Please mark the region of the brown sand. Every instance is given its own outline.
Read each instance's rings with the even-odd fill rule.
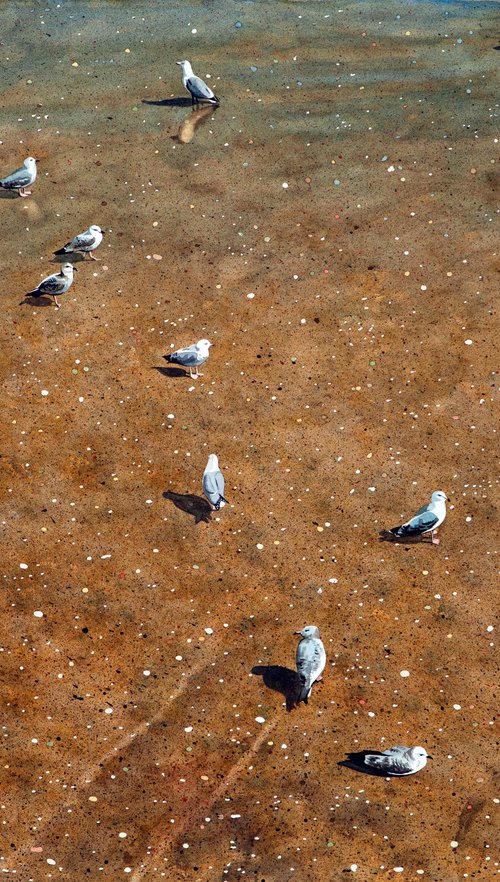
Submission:
[[[4,428],[3,435],[3,687],[5,718],[2,870],[22,882],[45,880],[319,880],[421,878],[436,882],[489,877],[498,871],[494,849],[495,682],[496,438],[492,404],[496,362],[494,312],[495,43],[492,5],[348,4],[343,7],[316,3],[219,3],[166,10],[160,1],[140,4],[82,2],[57,5],[4,4],[1,168],[4,174],[31,153],[41,160],[31,199],[2,199]],[[294,667],[295,631],[310,622],[319,625],[329,656],[323,684],[316,686],[309,704],[287,714],[283,694],[268,687],[254,666]],[[53,270],[50,253],[92,222],[107,231],[97,262],[82,262],[59,312],[51,303],[22,303],[22,295]],[[434,758],[418,776],[387,781],[337,766],[348,750],[422,744]],[[379,543],[378,532],[408,517],[440,487],[451,499],[439,546]],[[163,493],[199,495],[207,454],[215,450],[225,471],[228,505],[207,523],[176,507]],[[183,94],[176,60],[186,56],[221,96],[220,110],[191,118],[190,106],[167,103]],[[161,355],[203,337],[215,343],[201,379],[192,382],[170,370]]]

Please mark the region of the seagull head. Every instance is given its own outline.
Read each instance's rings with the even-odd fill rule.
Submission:
[[[209,340],[205,339],[201,339],[196,344],[198,348],[203,349],[207,349],[213,345]]]
[[[305,627],[300,631],[293,632],[297,635],[299,635],[305,638],[309,638],[313,637],[318,639],[320,635],[319,628],[316,626],[311,625]]]
[[[73,265],[68,262],[61,265],[61,273],[66,276],[72,276],[75,269]]]
[[[32,172],[35,169],[37,160],[35,158],[31,157],[27,157],[24,161],[23,165]]]
[[[217,470],[218,466],[218,458],[216,454],[210,454],[208,458],[207,468],[208,467],[212,468]]]
[[[193,73],[191,63],[187,60],[182,60],[184,61],[179,61],[175,63],[180,66],[181,66],[183,73],[188,77]]]
[[[444,492],[439,490],[440,491],[435,491],[433,492],[431,497],[431,501],[435,503],[438,502],[445,502],[447,501],[447,497],[445,493]]]
[[[95,234],[96,233],[101,233],[103,232],[99,226],[94,224],[89,227],[89,229],[90,231]]]
[[[423,747],[419,746],[412,748],[411,753],[413,759],[418,760],[432,758]]]

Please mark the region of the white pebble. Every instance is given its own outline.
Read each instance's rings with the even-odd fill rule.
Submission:
[[[38,618],[43,618],[44,614],[43,611],[37,610],[35,611],[34,612],[34,616]]]
[[[400,676],[404,678],[406,678],[410,676],[410,672],[406,670],[402,670],[400,673]]]
[[[121,832],[118,834],[119,838],[127,838],[127,833],[123,832]]]
[[[461,705],[459,704],[454,704],[453,707],[457,711],[461,709]]]
[[[20,569],[28,569],[28,564],[24,563],[20,563],[19,565]]]
[[[265,718],[263,717],[259,716],[255,718],[255,721],[261,724],[262,724],[265,722]]]
[[[265,546],[261,543],[257,543],[256,547],[258,548],[256,549],[262,550],[264,547]]]
[[[453,839],[450,843],[450,847],[454,849],[458,847],[459,844],[458,841],[454,840]]]
[[[51,865],[52,866],[56,865],[56,861],[54,859],[48,858],[47,859],[47,864]]]
[[[471,339],[467,339],[463,342],[465,342],[465,345],[472,345],[473,341]]]
[[[208,627],[204,629],[205,633],[209,635],[213,634],[213,629],[209,627]]]
[[[149,677],[151,673],[150,670],[147,669],[143,671],[143,676],[148,677]]]
[[[350,869],[351,872],[356,872],[357,870],[357,864],[351,864]]]
[[[247,294],[247,299],[253,299],[255,297],[255,293],[251,292]]]
[[[287,182],[283,182],[282,187],[283,189],[287,189],[289,185],[288,184]]]
[[[48,390],[41,390],[41,395],[44,397],[48,396],[49,394]]]

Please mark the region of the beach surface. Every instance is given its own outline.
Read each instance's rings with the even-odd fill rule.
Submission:
[[[497,741],[493,731],[497,704],[498,438],[493,407],[498,363],[498,144],[498,3],[351,2],[48,2],[2,4],[1,175],[31,155],[38,159],[38,177],[27,200],[0,190],[3,277],[2,388],[2,570],[3,838],[0,867],[8,880],[264,882],[418,879],[440,882],[492,877],[498,872],[493,839],[498,823]],[[75,282],[60,304],[23,297],[59,266],[51,254],[93,222],[106,232],[95,261],[75,259]],[[337,766],[348,751],[422,745],[433,758],[416,777],[386,780]],[[299,629],[319,625],[329,660],[308,704],[287,712]],[[404,522],[440,488],[450,498],[439,545],[380,542],[379,532]],[[220,107],[192,108],[175,62],[186,58],[220,98]],[[162,356],[204,337],[214,344],[196,381]],[[200,481],[210,452],[218,455],[229,505],[209,514]]]

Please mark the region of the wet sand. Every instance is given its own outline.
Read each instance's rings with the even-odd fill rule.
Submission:
[[[2,197],[3,321],[3,694],[4,714],[2,871],[24,882],[52,879],[300,882],[311,880],[421,878],[439,882],[493,876],[497,871],[493,834],[498,820],[495,720],[496,702],[497,437],[493,406],[495,371],[497,120],[495,3],[223,3],[89,3],[3,4],[2,57],[4,64],[0,161],[3,175],[31,154],[40,161],[31,199]],[[50,254],[92,222],[107,231],[96,262],[81,263],[59,311],[49,302],[22,302],[24,293],[56,268]],[[298,629],[312,622],[320,627],[329,662],[308,704],[288,713],[279,687],[292,676]],[[348,751],[422,744],[434,758],[416,777],[386,781],[337,766]],[[379,543],[378,532],[408,518],[438,488],[451,499],[440,545]],[[230,505],[198,524],[184,497],[201,494],[201,477],[210,451],[218,453]],[[174,62],[186,57],[222,100],[216,111],[192,112]],[[196,382],[170,368],[161,356],[203,336],[215,343]]]

